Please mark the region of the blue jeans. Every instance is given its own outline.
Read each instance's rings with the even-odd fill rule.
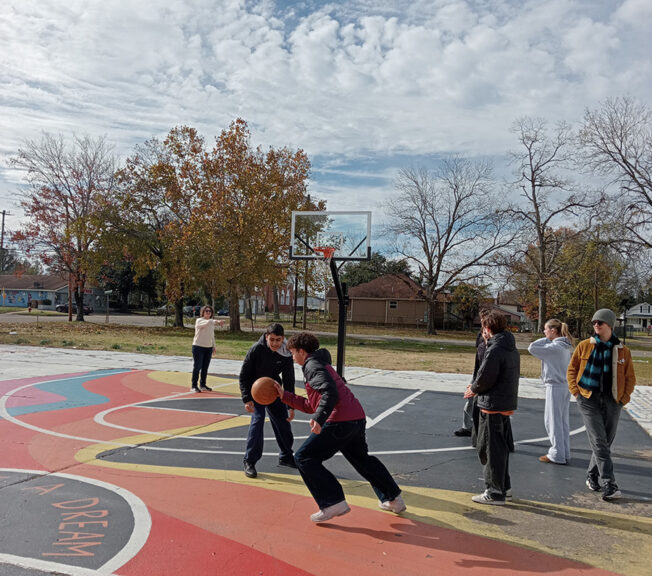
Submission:
[[[603,482],[615,482],[613,463],[611,459],[611,446],[616,434],[620,413],[622,406],[613,399],[609,390],[604,393],[593,392],[590,398],[584,398],[580,393],[577,397],[577,404],[583,419],[592,453],[587,472],[588,475],[599,476]]]
[[[366,440],[366,419],[342,422],[326,422],[319,434],[311,434],[295,454],[296,463],[305,484],[321,510],[345,500],[342,487],[333,474],[323,466],[323,462],[329,459],[339,451],[363,478],[369,482],[380,501],[393,500],[402,492],[389,472],[379,459],[369,455]]]
[[[192,347],[193,363],[192,380],[191,380],[193,388],[198,386],[198,380],[202,386],[206,385],[207,375],[213,349],[212,347],[204,347],[193,345]]]
[[[294,439],[290,423],[287,421],[288,415],[288,410],[286,405],[282,403],[280,399],[276,399],[273,403],[266,406],[259,404],[254,401],[254,411],[252,414],[247,440],[244,460],[253,465],[261,459],[263,453],[265,416],[267,412],[275,436],[280,449],[279,454],[279,459],[290,459],[293,455],[292,445]]]

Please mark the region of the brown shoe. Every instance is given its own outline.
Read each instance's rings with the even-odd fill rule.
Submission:
[[[559,465],[564,465],[567,463],[563,462],[555,462],[550,459],[547,455],[544,455],[539,457],[539,461],[546,463],[551,463]]]

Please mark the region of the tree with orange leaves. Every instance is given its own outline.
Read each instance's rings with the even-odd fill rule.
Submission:
[[[194,128],[183,126],[172,129],[163,142],[154,138],[137,147],[134,154],[127,159],[125,167],[116,173],[119,185],[111,221],[111,233],[108,245],[113,244],[113,252],[122,245],[140,277],[153,268],[158,270],[165,283],[165,295],[174,304],[175,312],[174,326],[183,326],[183,298],[192,286],[191,254],[192,248],[189,243],[192,236],[190,229],[193,213],[197,210],[199,195],[204,186],[203,162],[204,158],[204,141]]]
[[[183,326],[182,306],[184,295],[199,288],[215,297],[224,293],[230,298],[230,330],[240,330],[239,298],[266,283],[273,284],[283,278],[287,270],[286,254],[292,210],[305,205],[306,186],[310,165],[305,152],[271,148],[266,152],[252,147],[247,123],[239,118],[218,136],[214,148],[209,151],[195,129],[186,126],[173,129],[163,143],[155,139],[138,148],[118,174],[120,184],[118,208],[114,219],[115,238],[122,238],[136,264],[136,270],[157,267],[166,283],[166,295],[175,305],[175,325]]]
[[[239,299],[247,291],[253,293],[255,288],[267,284],[273,285],[285,278],[287,271],[287,248],[291,222],[291,212],[305,206],[307,199],[307,181],[310,170],[310,162],[303,150],[291,150],[287,148],[270,148],[266,151],[251,145],[249,127],[243,119],[236,119],[216,140],[215,148],[207,154],[205,165],[206,178],[192,230],[210,255],[213,263],[206,270],[216,271],[219,284],[227,295],[230,304],[230,330],[240,330],[239,311]],[[318,209],[324,209],[323,203],[311,204]]]
[[[114,191],[115,156],[103,137],[95,139],[88,136],[80,137],[74,136],[72,143],[66,143],[62,135],[56,136],[44,133],[40,141],[27,141],[11,161],[12,165],[25,173],[27,188],[21,205],[28,220],[24,227],[12,235],[12,239],[22,245],[28,253],[34,253],[52,271],[68,274],[77,311],[76,320],[83,321],[84,290],[97,265],[96,251],[103,230],[105,201]]]

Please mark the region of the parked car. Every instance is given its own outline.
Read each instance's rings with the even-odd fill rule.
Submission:
[[[183,307],[183,312],[185,316],[191,317],[195,317],[199,316],[202,306],[200,305],[188,305]]]
[[[157,316],[158,315],[174,315],[174,306],[171,304],[164,304],[156,309]]]
[[[68,304],[60,304],[55,307],[56,312],[68,313]],[[83,311],[84,315],[87,315],[93,313],[93,309],[91,305],[85,304],[83,306]],[[72,313],[76,314],[77,312],[76,304],[72,304]]]
[[[216,312],[216,315],[219,316],[229,316],[229,309],[227,308],[222,308]]]

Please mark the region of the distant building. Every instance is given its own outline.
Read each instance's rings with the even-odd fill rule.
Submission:
[[[29,307],[48,310],[54,310],[58,304],[68,304],[68,278],[64,275],[30,275],[26,274],[18,275],[0,275],[0,306],[23,308]],[[84,298],[84,302],[96,310],[103,310],[105,299],[104,292],[96,288],[86,288]]]
[[[67,303],[68,283],[67,278],[56,275],[15,275],[0,275],[0,305],[8,307],[23,308],[29,307],[53,310],[60,299],[64,296]]]
[[[626,310],[627,325],[632,327],[633,331],[648,331],[650,326],[652,325],[652,304],[646,303],[639,303]],[[620,323],[624,321],[624,314],[621,314],[619,318]]]
[[[405,275],[389,274],[351,288],[348,291],[350,302],[347,320],[351,322],[374,324],[395,325],[406,325],[416,327],[422,327],[427,326],[428,314],[428,305],[422,295],[422,287]],[[435,323],[436,328],[443,329],[448,316],[449,308],[449,294],[442,294],[438,299],[436,308]],[[337,318],[339,313],[339,303],[333,286],[327,293],[326,311],[333,318]]]

